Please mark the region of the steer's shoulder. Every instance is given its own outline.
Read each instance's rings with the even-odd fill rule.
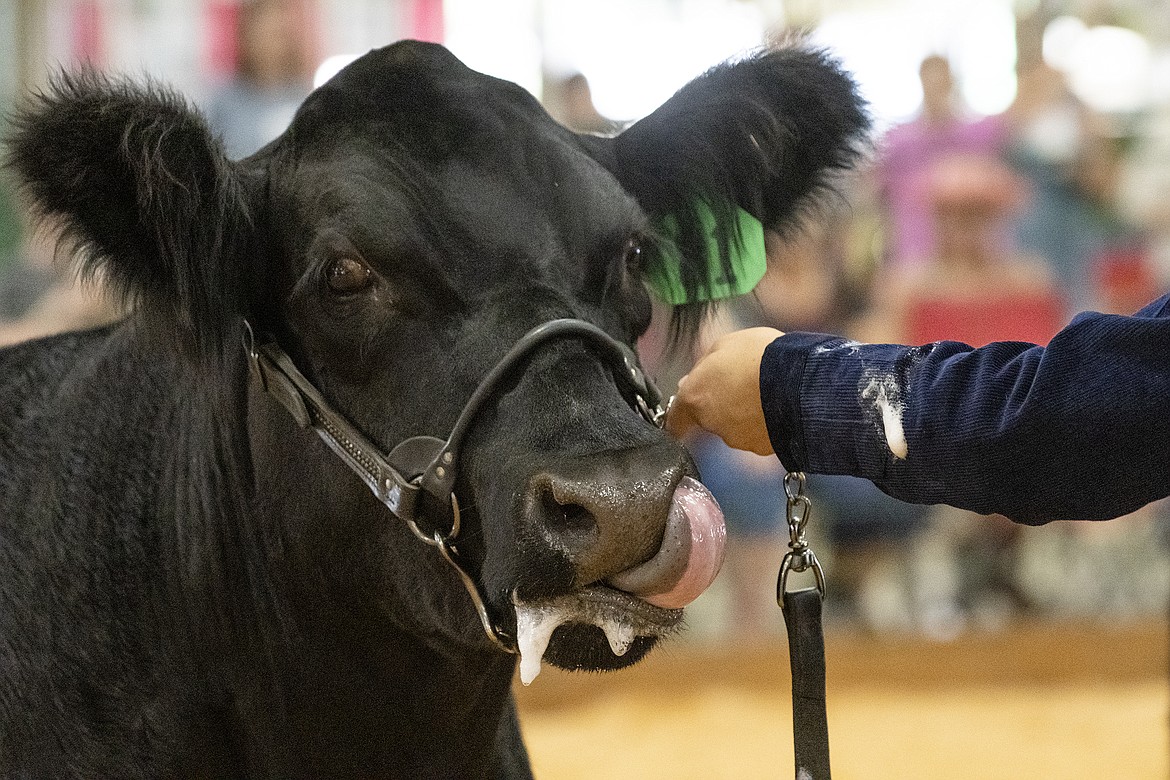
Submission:
[[[36,398],[47,393],[51,394],[56,386],[71,370],[91,356],[93,352],[106,344],[110,328],[102,328],[93,330],[70,332],[22,342],[0,349],[0,392],[7,401],[29,398]],[[1,414],[10,411],[13,406],[7,402]]]
[[[21,343],[0,349],[0,461],[7,459],[5,453],[50,448],[61,444],[58,437],[77,424],[83,416],[91,421],[116,420],[118,407],[136,403],[135,395],[150,392],[142,381],[144,369],[121,332],[125,326],[116,325],[91,330],[66,333]],[[105,397],[108,408],[94,408],[94,397]],[[123,390],[114,393],[104,392],[115,388],[123,384]]]

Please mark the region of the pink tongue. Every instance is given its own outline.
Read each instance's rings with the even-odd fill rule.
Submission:
[[[650,560],[609,578],[609,584],[634,595],[655,606],[670,609],[682,608],[699,596],[714,580],[723,561],[726,533],[722,512],[711,493],[700,482],[685,476],[675,490],[661,548]]]

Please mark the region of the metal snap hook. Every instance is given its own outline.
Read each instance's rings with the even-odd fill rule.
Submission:
[[[665,406],[659,405],[654,412],[653,416],[650,420],[658,429],[665,429],[666,420],[674,404],[677,397],[676,395],[671,395],[666,402]]]

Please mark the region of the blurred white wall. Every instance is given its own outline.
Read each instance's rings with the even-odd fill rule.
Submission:
[[[545,79],[581,72],[589,79],[598,109],[612,119],[632,119],[646,114],[686,81],[712,64],[758,45],[789,27],[812,31],[813,39],[831,48],[855,72],[882,125],[901,121],[916,113],[920,97],[916,66],[926,54],[949,55],[962,95],[973,114],[991,114],[1005,109],[1015,94],[1017,14],[1065,15],[1051,25],[1043,45],[1050,62],[1066,71],[1078,96],[1100,111],[1131,115],[1170,101],[1170,18],[1163,0],[657,0],[312,0],[320,58],[356,55],[410,33],[409,15],[421,5],[443,8],[445,42],[472,67],[518,82],[539,96]],[[200,98],[222,74],[208,65],[215,12],[246,0],[0,0],[0,97],[12,97],[22,81],[34,80],[54,64],[68,65],[97,51],[105,67],[132,73],[149,72]]]

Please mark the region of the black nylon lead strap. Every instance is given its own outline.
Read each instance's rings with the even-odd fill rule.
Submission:
[[[796,780],[830,780],[830,769],[826,705],[824,643],[822,620],[822,602],[825,589],[824,571],[804,534],[811,510],[811,501],[806,493],[806,478],[802,472],[790,472],[783,477],[786,500],[786,518],[790,536],[789,551],[783,558],[777,583],[777,600],[783,611],[787,627],[792,679],[793,725]],[[816,587],[789,592],[787,585],[789,573],[811,571],[816,581]]]
[[[822,597],[817,587],[782,593],[782,607],[788,635],[792,682],[793,727],[796,780],[830,780],[829,742],[826,704],[824,640],[822,621]]]

